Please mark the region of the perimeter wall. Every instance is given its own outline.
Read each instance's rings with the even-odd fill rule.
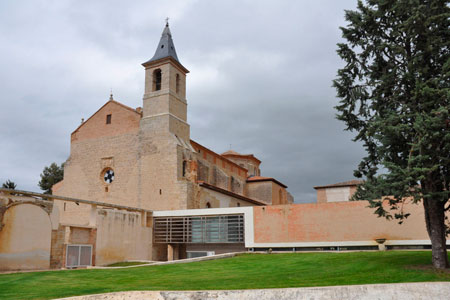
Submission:
[[[386,239],[386,244],[395,241],[403,241],[407,244],[414,244],[413,241],[429,240],[426,230],[422,204],[404,204],[403,210],[412,214],[400,226],[397,220],[388,221],[384,218],[379,218],[373,213],[374,209],[368,207],[368,201],[353,201],[347,202],[300,204],[254,207],[254,244],[296,243],[300,246],[308,246],[300,243],[320,244],[346,242],[354,242],[363,245],[377,245],[374,239]]]

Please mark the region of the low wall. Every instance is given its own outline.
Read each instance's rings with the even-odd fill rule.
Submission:
[[[255,244],[267,245],[271,244],[290,245],[297,243],[299,247],[310,244],[324,245],[328,243],[351,242],[347,245],[370,244],[376,245],[375,239],[387,239],[387,245],[389,240],[416,241],[429,240],[426,229],[422,204],[404,204],[404,211],[412,214],[400,226],[397,220],[387,220],[374,214],[374,209],[368,208],[368,201],[353,201],[348,202],[302,204],[284,205],[260,207],[254,207],[254,240]]]
[[[201,291],[145,291],[123,292],[93,295],[65,298],[63,299],[82,300],[95,300],[100,299],[121,300],[125,299],[168,300],[204,300],[202,299],[231,300],[243,299],[247,300],[302,299],[316,300],[329,299],[354,299],[365,300],[382,299],[401,300],[405,299],[414,300],[420,300],[425,299],[434,300],[447,299],[450,292],[450,283],[446,282],[436,282],[432,283],[411,283],[389,284],[365,285],[342,286],[326,287],[304,288],[270,289],[248,290]]]
[[[152,242],[152,227],[143,226],[142,217],[140,213],[105,209],[98,211],[97,222],[96,260],[96,265],[104,265],[117,262],[131,260],[151,260]]]

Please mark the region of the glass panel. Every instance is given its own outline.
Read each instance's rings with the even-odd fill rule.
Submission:
[[[192,234],[192,238],[191,242],[195,243],[199,243],[203,242],[203,230],[202,221],[200,217],[194,217],[196,218],[192,218],[191,222]]]
[[[208,243],[215,243],[219,242],[219,217],[207,217],[206,222],[206,238],[205,242]]]
[[[223,215],[221,216],[196,216],[164,218],[155,218],[154,225],[154,239],[155,243],[229,243],[234,243],[243,242],[244,238],[244,219],[242,215]]]
[[[91,254],[92,256],[91,250],[92,250],[91,246],[81,246],[80,257],[80,265],[82,266],[86,266],[91,265]]]
[[[240,230],[239,232],[240,226],[240,216],[228,216],[228,241],[231,242],[239,242],[240,240]]]
[[[69,267],[74,266],[78,266],[79,248],[79,246],[70,246],[70,244],[67,248],[67,266]]]

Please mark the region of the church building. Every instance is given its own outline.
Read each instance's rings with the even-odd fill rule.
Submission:
[[[360,182],[352,181],[317,187],[317,203],[295,204],[285,185],[277,179],[262,176],[260,168],[261,161],[252,154],[241,154],[231,150],[219,154],[190,139],[190,127],[187,119],[186,76],[189,72],[178,59],[168,24],[166,24],[154,56],[143,64],[145,71],[145,88],[142,107],[132,108],[114,100],[112,95],[106,103],[71,134],[70,155],[64,165],[64,179],[53,186],[53,195],[0,188],[0,271],[101,266],[123,261],[165,261],[234,252],[275,251],[306,251],[379,250],[408,248],[429,249],[431,243],[426,230],[422,206],[404,202],[402,210],[412,215],[402,225],[375,216],[366,201],[348,201]]]
[[[232,150],[219,154],[190,139],[190,128],[187,118],[186,79],[189,72],[181,63],[177,55],[168,23],[167,22],[153,58],[142,64],[145,69],[145,85],[143,101],[143,107],[131,108],[114,100],[112,95],[107,103],[79,126],[71,135],[70,156],[64,166],[64,180],[53,187],[53,193],[57,195],[151,210],[174,210],[268,205],[293,203],[293,198],[287,190],[287,186],[274,178],[261,176],[259,166],[261,161],[251,154],[240,154]],[[89,207],[68,202],[58,201],[62,221],[75,224],[88,224]]]

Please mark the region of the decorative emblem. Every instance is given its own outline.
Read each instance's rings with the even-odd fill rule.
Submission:
[[[104,181],[108,184],[112,183],[112,182],[114,179],[114,171],[111,169],[110,169],[106,171],[104,175]]]

